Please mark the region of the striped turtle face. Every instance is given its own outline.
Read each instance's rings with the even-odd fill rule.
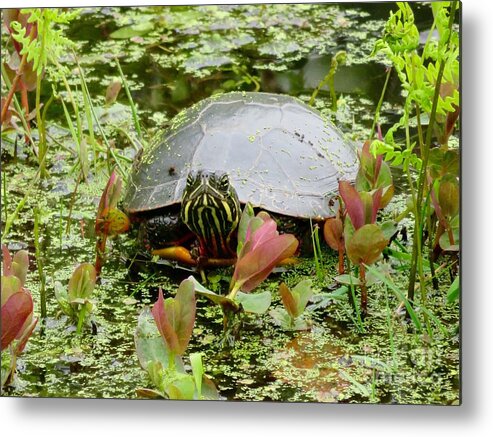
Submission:
[[[231,235],[238,225],[240,214],[240,205],[236,191],[230,184],[228,174],[209,172],[203,170],[196,173],[189,173],[187,180],[187,184],[182,198],[181,219],[199,239],[201,251],[205,255],[216,258],[229,258],[235,253],[230,246]]]

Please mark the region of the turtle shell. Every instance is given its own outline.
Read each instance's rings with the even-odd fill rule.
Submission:
[[[147,149],[135,164],[129,182],[125,201],[127,211],[132,214],[154,210],[181,202],[188,173],[202,169],[228,173],[242,203],[250,202],[256,207],[279,214],[303,218],[327,218],[335,213],[328,200],[338,191],[338,179],[354,180],[358,168],[356,147],[344,139],[339,130],[317,111],[295,98],[289,96],[266,93],[233,92],[208,98],[181,112],[172,121],[171,126],[160,139]]]

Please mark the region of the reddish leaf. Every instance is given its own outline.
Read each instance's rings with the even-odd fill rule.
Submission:
[[[3,270],[2,274],[5,276],[9,276],[12,275],[11,266],[12,268],[12,258],[10,253],[6,245],[2,243],[3,264]]]
[[[15,348],[15,355],[17,356],[23,351],[28,340],[35,328],[37,324],[38,319],[32,319],[32,314],[27,318],[22,328],[19,330],[19,335],[15,338],[19,340]]]
[[[25,291],[21,291],[11,295],[1,308],[1,349],[5,349],[20,333],[26,321],[33,311],[33,303],[31,295]]]
[[[284,259],[294,255],[298,247],[298,241],[294,235],[287,234],[277,235],[270,239],[265,240],[261,243],[255,246],[255,250],[249,252],[239,259],[236,265],[232,280],[233,284],[239,285],[241,290],[245,292],[249,292],[258,286],[262,281],[266,279],[276,265]]]
[[[160,288],[158,299],[151,311],[159,331],[170,350],[177,355],[183,355],[188,345],[192,333],[195,320],[196,309],[195,292],[195,287],[193,282],[189,279],[182,281],[179,287],[175,298],[164,299]]]
[[[344,246],[344,241],[343,226],[342,222],[340,218],[336,217],[327,219],[324,225],[324,236],[325,240],[330,247],[334,250],[338,250]]]
[[[342,198],[346,207],[347,212],[353,225],[356,230],[363,226],[365,222],[364,217],[364,206],[359,194],[353,186],[349,182],[345,181],[339,181],[339,191]]]
[[[297,308],[297,304],[295,299],[287,285],[284,282],[280,284],[279,289],[283,304],[290,317],[296,318]]]

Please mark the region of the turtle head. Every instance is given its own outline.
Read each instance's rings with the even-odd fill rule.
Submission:
[[[181,219],[198,238],[202,254],[216,258],[230,257],[234,252],[230,246],[231,236],[238,224],[240,217],[240,205],[236,191],[230,183],[229,177],[226,173],[212,172],[202,170],[189,173],[185,190],[183,194],[181,212]]]

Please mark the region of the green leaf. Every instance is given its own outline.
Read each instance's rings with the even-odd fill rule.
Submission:
[[[204,375],[204,371],[202,361],[202,357],[201,353],[191,353],[190,356],[190,362],[195,383],[197,394],[198,399],[201,399],[202,395],[202,382]]]
[[[293,319],[284,308],[275,308],[269,312],[275,323],[280,326],[283,330],[290,331],[298,331],[307,330],[311,328],[311,324],[302,317],[300,317]]]
[[[146,34],[153,30],[154,26],[152,22],[148,21],[134,25],[126,26],[119,29],[115,31],[110,34],[110,38],[117,39],[128,39],[137,36],[141,36]]]
[[[21,282],[19,278],[15,276],[1,276],[1,305],[3,306],[10,297],[17,292],[21,291],[22,286]]]
[[[387,240],[390,240],[393,235],[397,232],[398,228],[397,223],[393,221],[386,221],[380,224],[380,228],[384,236]]]
[[[239,309],[239,305],[234,300],[222,295],[220,295],[208,289],[201,284],[191,275],[188,279],[192,281],[195,287],[195,290],[197,294],[205,297],[210,300],[217,305],[219,305],[224,308],[232,309],[236,313]]]
[[[75,301],[75,299],[82,298],[82,299],[90,297],[95,287],[96,283],[96,271],[93,265],[89,263],[82,263],[77,267],[72,275],[68,285],[68,297],[70,302]]]
[[[346,240],[346,251],[348,256],[353,264],[359,265],[363,263],[368,265],[374,263],[382,253],[383,249],[387,246],[388,242],[380,228],[375,224],[367,224],[355,231],[355,232],[348,242]]]
[[[348,274],[342,274],[344,275],[339,275],[334,278],[335,281],[341,284],[347,285],[351,286],[351,285],[355,286],[359,286],[360,282],[358,278],[352,275]]]
[[[241,304],[241,306],[245,312],[257,314],[264,314],[270,306],[271,302],[271,294],[268,290],[260,293],[255,293],[249,294],[241,292],[238,292],[236,296],[236,301]]]
[[[172,381],[171,383],[166,386],[165,390],[169,398],[169,399],[180,400],[193,400],[195,392],[195,384],[194,379],[191,375],[185,374],[180,374],[180,376]]]
[[[237,246],[237,255],[239,256],[245,243],[246,236],[250,222],[254,217],[254,212],[253,207],[248,201],[244,207],[238,226],[238,232],[237,237],[238,241]],[[262,225],[262,222],[258,223]]]
[[[454,302],[459,299],[460,291],[460,278],[461,277],[457,276],[451,285],[447,293],[447,302],[450,304]]]

